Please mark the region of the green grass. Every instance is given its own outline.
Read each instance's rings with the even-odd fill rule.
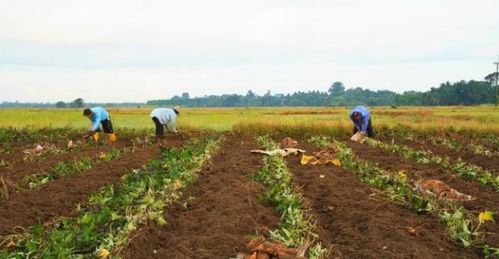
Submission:
[[[229,130],[238,125],[247,125],[258,124],[264,126],[282,127],[280,126],[333,127],[343,129],[351,129],[351,123],[348,117],[349,109],[344,108],[305,107],[301,108],[296,107],[290,108],[183,108],[178,123],[179,129],[188,128],[222,130]],[[471,130],[482,132],[499,133],[499,108],[487,106],[460,107],[403,107],[395,109],[388,107],[376,107],[372,109],[374,127],[384,126],[391,127],[399,125],[421,130],[446,131],[451,127],[455,130]],[[90,123],[82,114],[81,109],[0,109],[0,127],[13,127],[17,128],[32,127],[36,128],[57,127],[88,128]],[[115,127],[136,128],[146,128],[151,129],[155,126],[149,116],[151,108],[139,108],[135,109],[125,108],[111,108],[110,111]]]

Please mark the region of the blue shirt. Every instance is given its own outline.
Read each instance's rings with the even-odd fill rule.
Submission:
[[[90,109],[92,111],[92,115],[90,119],[92,124],[92,131],[96,131],[98,129],[101,122],[107,119],[109,119],[109,113],[102,107],[95,107]]]
[[[361,121],[360,124],[352,120],[355,128],[363,133],[366,133],[369,120],[370,120],[370,113],[368,109],[366,107],[362,106],[356,106],[350,113],[350,118],[352,118],[351,115],[355,112],[356,112],[360,113],[361,117]]]

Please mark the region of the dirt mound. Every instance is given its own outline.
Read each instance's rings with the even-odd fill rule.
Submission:
[[[213,157],[211,165],[205,167],[200,173],[197,182],[188,187],[181,203],[166,211],[165,216],[168,225],[162,226],[150,225],[141,230],[120,255],[124,258],[227,258],[234,257],[238,251],[245,251],[248,237],[257,233],[267,233],[266,229],[274,229],[279,221],[279,216],[270,206],[262,204],[257,198],[258,194],[264,191],[262,185],[251,180],[248,175],[257,171],[262,157],[250,155],[249,150],[257,148],[254,140],[242,139],[235,136],[228,136],[218,154]],[[180,205],[187,202],[186,208]]]
[[[332,245],[332,253],[331,258],[480,258],[470,251],[459,247],[453,242],[448,240],[444,227],[440,224],[438,219],[429,215],[419,215],[414,212],[396,205],[391,202],[388,197],[384,197],[368,186],[360,182],[354,173],[346,172],[339,167],[318,165],[300,165],[299,157],[290,157],[286,159],[288,167],[294,175],[294,184],[301,187],[306,201],[310,207],[319,227],[319,235],[323,244],[327,246]],[[315,147],[307,144],[299,146],[311,151],[319,150]]]
[[[101,152],[108,152],[112,147],[120,149],[131,145],[131,142],[127,140],[122,140],[112,145],[92,146],[85,147],[64,154],[52,155],[38,162],[22,161],[22,157],[26,154],[19,153],[11,166],[2,170],[2,177],[17,185],[22,188],[27,187],[22,184],[23,178],[41,171],[47,171],[59,162],[70,161],[77,161],[86,157],[91,157]]]
[[[359,158],[371,162],[376,163],[382,168],[389,170],[399,171],[403,170],[407,172],[409,177],[415,181],[422,179],[437,179],[444,182],[453,188],[459,190],[464,191],[469,195],[476,198],[476,200],[468,201],[462,205],[469,210],[476,212],[488,210],[499,211],[499,194],[490,188],[483,186],[476,182],[470,181],[456,175],[447,174],[435,166],[423,164],[407,159],[400,155],[385,151],[379,148],[375,148],[360,144],[350,142],[346,143],[351,147]],[[499,234],[494,234],[487,237],[485,242],[497,246],[499,243]],[[499,224],[488,224],[484,229],[484,231],[495,233],[499,233]]]
[[[60,216],[73,216],[77,203],[84,203],[90,194],[106,185],[118,183],[121,176],[126,173],[131,169],[138,168],[145,164],[151,159],[159,155],[159,147],[155,145],[147,148],[138,148],[133,154],[105,163],[99,164],[93,168],[49,183],[36,190],[28,190],[11,194],[8,200],[0,201],[0,235],[10,234],[15,226],[29,227],[39,222],[43,223]],[[177,138],[171,138],[168,144],[172,147],[176,147],[181,146],[184,141],[184,137],[180,136]]]
[[[416,150],[430,150],[432,153],[442,157],[450,157],[454,163],[460,158],[467,162],[484,168],[490,170],[493,175],[499,175],[499,157],[495,156],[490,157],[490,158],[483,155],[473,153],[473,152],[465,150],[459,150],[459,151],[450,149],[442,145],[420,142],[422,141],[413,141],[405,139],[395,139],[395,143],[405,145]],[[384,141],[386,142],[390,142],[393,140],[390,138],[385,138]]]

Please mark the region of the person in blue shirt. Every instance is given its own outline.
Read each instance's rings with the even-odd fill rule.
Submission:
[[[372,139],[375,135],[373,128],[372,129],[371,116],[369,111],[366,107],[362,106],[356,106],[350,113],[350,118],[352,121],[354,125],[353,132],[354,134],[360,131],[362,135],[366,135]]]
[[[96,107],[92,108],[88,108],[83,111],[83,116],[88,117],[92,125],[91,129],[88,133],[84,135],[84,139],[87,139],[91,137],[96,141],[100,140],[99,139],[99,132],[101,131],[100,126],[102,126],[104,133],[108,134],[109,141],[112,142],[116,141],[116,136],[113,130],[111,119],[108,112],[102,107]]]

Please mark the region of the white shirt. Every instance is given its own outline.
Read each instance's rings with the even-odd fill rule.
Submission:
[[[156,108],[151,112],[150,117],[157,117],[161,124],[166,125],[173,123],[173,125],[176,121],[176,118],[177,116],[175,112],[172,108]]]

